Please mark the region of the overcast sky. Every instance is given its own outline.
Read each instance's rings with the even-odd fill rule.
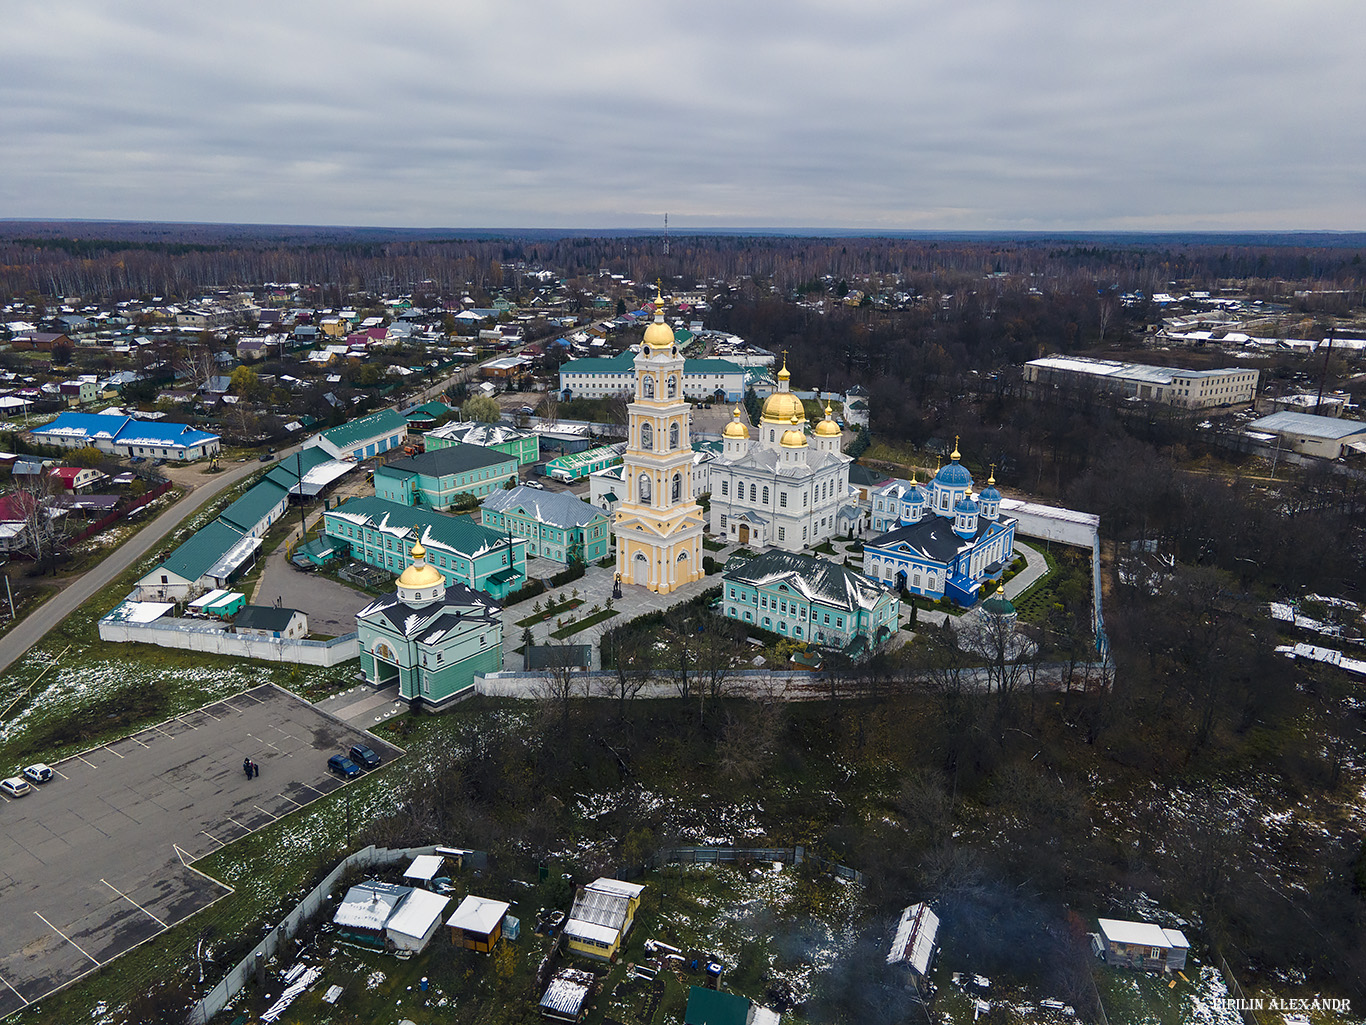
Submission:
[[[656,227],[667,210],[671,225],[947,229],[1366,229],[1366,4],[1359,0],[946,0],[571,2],[496,0],[329,1],[8,0],[0,33],[0,216],[442,227]]]

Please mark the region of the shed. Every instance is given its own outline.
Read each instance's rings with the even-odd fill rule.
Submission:
[[[645,886],[608,878],[601,878],[579,890],[563,930],[569,951],[585,956],[606,960],[612,959],[632,925]]]
[[[1183,933],[1175,929],[1168,929],[1151,923],[1103,919],[1098,920],[1103,955],[1108,964],[1154,970],[1177,971],[1185,967],[1189,944]]]
[[[572,968],[563,968],[553,976],[540,1001],[541,1016],[553,1021],[578,1022],[584,1017],[596,978],[591,972]]]
[[[233,592],[221,589],[215,589],[207,592],[188,604],[188,608],[201,613],[220,617],[233,616],[245,606],[245,595],[239,592]]]
[[[334,914],[333,921],[343,937],[372,947],[381,948],[385,946],[385,927],[390,917],[408,894],[412,892],[412,888],[370,880],[352,887],[347,892]]]
[[[430,887],[434,878],[441,874],[445,859],[438,855],[417,855],[404,874],[404,879],[414,885],[420,885]]]
[[[503,919],[510,907],[509,903],[493,900],[468,894],[445,924],[451,928],[451,939],[454,944],[482,952],[489,952],[501,937]]]
[[[442,916],[451,898],[420,889],[412,889],[387,921],[385,928],[386,937],[390,944],[397,949],[420,953],[425,948],[440,925]]]
[[[938,918],[928,904],[918,903],[903,909],[886,961],[889,964],[904,964],[921,977],[927,976],[937,944]]]

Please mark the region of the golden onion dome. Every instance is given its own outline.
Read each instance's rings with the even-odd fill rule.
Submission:
[[[795,418],[799,420],[805,420],[805,412],[800,399],[790,392],[780,391],[772,394],[764,402],[762,409],[762,420],[771,423],[785,423]]]
[[[839,426],[832,420],[832,408],[828,403],[825,409],[825,418],[816,424],[814,431],[817,436],[828,437],[839,436],[841,432]]]
[[[792,448],[806,447],[808,443],[805,433],[801,430],[799,418],[794,414],[790,419],[791,427],[781,436],[781,446]]]
[[[412,548],[413,563],[399,576],[397,583],[400,588],[409,589],[417,589],[442,585],[446,579],[437,569],[424,561],[425,548],[419,540]]]
[[[748,427],[743,421],[740,409],[737,405],[733,412],[733,420],[727,424],[723,431],[723,437],[737,439],[749,439],[749,433]]]
[[[664,348],[669,348],[673,346],[675,339],[672,329],[664,322],[663,315],[666,304],[661,295],[657,295],[655,302],[655,320],[647,326],[644,335],[644,345],[650,348],[645,351],[645,355],[649,355],[651,349]]]

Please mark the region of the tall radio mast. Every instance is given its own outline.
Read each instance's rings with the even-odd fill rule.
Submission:
[[[668,257],[669,254],[668,221],[667,211],[664,216],[664,239],[663,254]]]

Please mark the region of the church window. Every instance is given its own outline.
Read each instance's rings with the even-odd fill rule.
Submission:
[[[653,399],[655,395],[654,377],[648,375],[642,378],[642,397],[649,399]]]
[[[642,473],[639,478],[639,501],[643,504],[648,504],[651,500],[651,481],[648,475]]]
[[[682,477],[680,473],[675,473],[672,480],[671,497],[671,501],[677,502],[682,500]]]
[[[780,541],[785,540],[785,528],[781,526],[778,529],[778,538]]]
[[[676,397],[677,391],[677,377],[672,375],[668,378],[667,385],[667,394],[670,399]]]
[[[643,450],[651,451],[653,448],[653,429],[650,423],[642,423],[640,431],[640,443]]]
[[[720,530],[723,534],[725,532],[727,523],[726,524],[727,518],[725,514],[721,514],[720,519]]]
[[[767,506],[770,499],[769,489],[766,485],[762,491],[762,501],[765,506]]]
[[[788,497],[786,492],[780,492],[779,497],[779,503],[780,507],[785,508],[787,507],[787,499]]]
[[[720,487],[721,496],[728,496],[729,490],[729,483],[727,479],[722,479]]]
[[[770,442],[774,441],[776,436],[776,432],[772,429],[770,432]]]
[[[678,423],[673,423],[669,429],[669,446],[671,450],[679,447],[680,432]]]
[[[805,489],[802,493],[803,503],[803,508],[807,507],[808,503],[809,494]]]
[[[755,484],[751,483],[749,489],[749,498],[750,502],[757,502],[757,488]]]

